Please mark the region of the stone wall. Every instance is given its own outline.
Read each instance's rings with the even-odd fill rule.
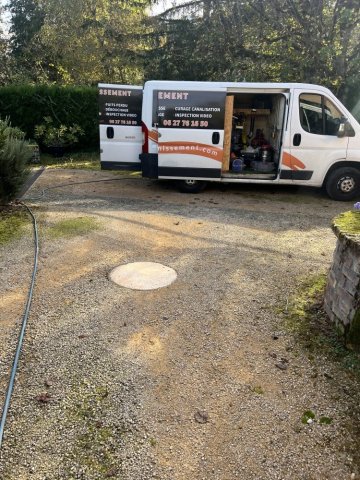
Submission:
[[[325,294],[324,305],[326,312],[331,320],[344,337],[346,345],[360,348],[360,244],[359,236],[351,236],[343,234],[335,225],[333,229],[338,238],[332,265],[328,276]]]

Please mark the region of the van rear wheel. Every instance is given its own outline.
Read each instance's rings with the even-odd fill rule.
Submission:
[[[207,182],[203,181],[195,180],[186,179],[188,180],[182,180],[177,182],[180,191],[184,193],[198,193],[204,190],[206,186]]]
[[[335,170],[331,172],[326,181],[325,187],[326,191],[330,198],[335,200],[342,201],[352,200],[356,197],[360,195],[360,173],[357,169],[350,167],[344,167]]]

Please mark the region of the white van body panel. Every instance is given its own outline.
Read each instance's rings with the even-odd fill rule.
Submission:
[[[329,192],[328,176],[332,177],[332,183],[340,181],[334,177],[333,172],[344,172],[344,168],[352,168],[358,185],[360,181],[360,125],[335,96],[325,87],[310,84],[280,83],[149,81],[144,84],[142,110],[142,122],[147,142],[137,166],[143,170],[143,175],[150,178],[203,180],[234,183],[285,184],[307,185],[319,187],[326,183]],[[243,100],[271,97],[268,113],[257,112],[264,117],[257,128],[265,128],[266,137],[275,148],[273,174],[263,175],[250,166],[246,169],[255,172],[247,175],[231,171],[225,157],[230,158],[224,152],[226,137],[224,124],[219,121],[215,129],[209,125],[202,129],[196,124],[187,125],[175,123],[187,118],[185,113],[204,109],[203,96],[208,93],[210,104],[219,92],[234,98],[233,119],[235,114],[235,104],[237,100],[240,113],[244,107]],[[118,143],[106,141],[106,125],[100,125],[100,133],[102,140],[102,160],[117,162],[119,157],[126,157],[136,164],[135,157],[140,153],[142,140],[141,127],[124,129],[117,136]],[[338,137],[335,120],[343,124],[343,118],[348,119],[356,135]],[[251,137],[247,120],[258,107],[250,104],[245,115],[245,122],[240,128]],[[176,108],[182,92],[195,95],[190,103],[183,102],[181,108]],[[322,129],[314,130],[311,118],[317,115],[322,120]],[[229,120],[225,105],[220,107],[221,115]],[[310,101],[313,95],[320,98],[320,103]],[[151,169],[143,168],[148,160]],[[167,100],[166,105],[161,102]]]
[[[351,124],[356,132],[355,137],[351,137],[348,139],[347,160],[347,161],[358,162],[360,161],[360,129],[356,128],[355,127],[355,123],[351,121]]]
[[[347,111],[345,107],[342,107],[345,113],[346,118],[348,118],[352,127],[355,131],[355,135],[351,137],[348,137],[347,160],[353,162],[360,162],[360,126],[356,119],[352,116],[350,112]]]
[[[99,84],[99,108],[100,124],[99,128],[100,140],[100,159],[102,169],[121,169],[140,170],[140,165],[139,156],[142,150],[142,144],[143,142],[141,124],[142,92],[142,86],[135,86],[112,84]]]
[[[191,131],[184,136],[184,131],[173,129],[159,129],[159,141],[158,146],[159,162],[159,166],[172,166],[194,168],[210,168],[221,169],[222,153],[222,149],[217,145],[212,145],[212,135],[218,131],[213,130],[197,131],[195,135],[191,135]],[[219,144],[222,148],[223,142],[223,130],[219,134]]]
[[[100,154],[101,162],[112,162],[115,164],[120,161],[139,163],[139,155],[142,150],[142,136],[141,127],[117,126],[114,127],[114,139],[107,139],[107,127],[110,125],[100,125],[100,138],[101,152]]]

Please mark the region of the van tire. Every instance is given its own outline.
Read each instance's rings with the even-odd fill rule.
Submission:
[[[208,182],[196,180],[182,180],[177,182],[179,189],[182,193],[198,193],[204,190]]]
[[[330,198],[334,200],[341,201],[345,201],[352,200],[356,197],[360,195],[360,171],[355,168],[349,167],[343,167],[337,169],[330,173],[326,180],[325,187],[326,191]]]

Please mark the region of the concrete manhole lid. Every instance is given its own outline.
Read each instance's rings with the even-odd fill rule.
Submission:
[[[177,277],[176,271],[171,268],[158,263],[150,262],[136,262],[119,266],[113,269],[110,273],[109,278],[118,285],[135,290],[149,290],[161,288],[169,285],[174,282]]]

